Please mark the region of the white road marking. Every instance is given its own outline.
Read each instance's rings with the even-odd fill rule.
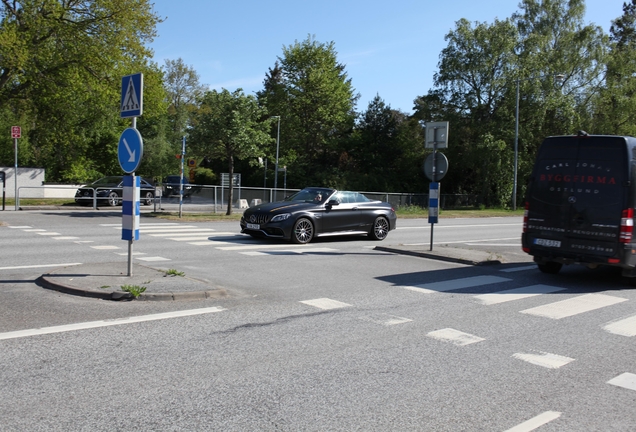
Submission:
[[[511,243],[506,244],[504,243],[465,243],[466,245],[473,246],[487,246],[491,247],[495,246],[506,247],[513,247],[518,246],[522,243],[518,242],[520,243],[509,244]]]
[[[208,234],[196,236],[192,236],[192,234],[187,234],[190,236],[186,237],[173,237],[167,238],[168,240],[180,242],[194,241],[201,240],[199,241],[208,240],[209,236]]]
[[[436,228],[453,228],[451,229],[460,228],[464,228],[485,227],[489,227],[512,226],[517,226],[521,227],[523,223],[516,223],[512,224],[486,224],[464,225],[442,225],[436,224]],[[397,227],[396,230],[424,229],[431,229],[427,226],[420,226],[416,227]]]
[[[58,240],[75,240],[79,238],[80,237],[66,236],[63,236],[59,237],[53,237],[53,239]]]
[[[636,315],[623,319],[617,320],[609,323],[602,327],[606,331],[614,334],[623,336],[630,337],[636,336]]]
[[[203,235],[205,234],[209,235],[230,234],[236,234],[234,233],[222,233],[212,230],[200,230],[194,233],[188,232],[180,233],[176,231],[172,232],[160,233],[148,234],[149,236],[156,237],[173,237],[186,236],[190,236],[194,234],[199,234]]]
[[[575,359],[555,354],[544,352],[539,353],[541,354],[523,353],[515,353],[512,357],[525,361],[529,363],[551,369],[556,369],[561,367],[575,360]]]
[[[456,244],[479,243],[479,246],[483,244],[480,242],[493,241],[516,240],[517,236],[512,238],[506,238],[484,239],[478,239],[470,240],[456,241],[434,242],[435,245]],[[403,244],[406,246],[420,246],[424,245],[428,246],[431,243],[414,243],[412,244]],[[511,246],[517,246],[520,244],[514,244]]]
[[[288,244],[255,244],[251,243],[251,240],[246,240],[250,242],[250,244],[236,246],[220,247],[217,249],[231,251],[235,250],[266,249],[301,248],[307,248],[310,246],[304,245],[291,246]]]
[[[450,328],[446,328],[427,333],[427,336],[438,340],[451,343],[458,346],[463,346],[483,341],[486,339],[480,337],[457,330]]]
[[[162,257],[139,257],[138,260],[149,262],[168,261],[172,260],[171,259]]]
[[[337,251],[339,249],[325,248],[308,248],[303,250],[295,249],[287,249],[267,251],[254,251],[240,252],[241,254],[251,256],[272,256],[284,254],[300,254],[298,255],[313,253],[320,253]]]
[[[588,294],[533,308],[520,311],[522,313],[549,318],[554,319],[560,319],[612,305],[628,300],[628,299],[610,296],[602,294]]]
[[[80,244],[89,243],[94,243],[94,241],[75,241],[74,243]]]
[[[410,286],[403,286],[403,288],[424,293],[441,292],[452,290],[494,284],[509,281],[512,279],[495,276],[477,276],[473,277],[465,278],[432,283],[427,283]]]
[[[565,288],[556,287],[547,285],[533,285],[509,290],[475,296],[474,298],[484,305],[492,305],[526,298],[559,291],[565,290]]]
[[[15,229],[28,229],[33,227],[30,226],[8,226],[8,228]]]
[[[44,232],[47,230],[43,229],[25,229],[24,232]]]
[[[192,227],[186,228],[164,228],[140,229],[140,233],[147,234],[149,235],[153,233],[177,233],[194,232],[198,232],[205,231],[200,228]]]
[[[53,232],[39,232],[36,234],[44,236],[59,236],[60,234],[61,233]]]
[[[321,309],[326,310],[342,308],[352,306],[349,304],[345,303],[334,300],[327,298],[321,298],[317,299],[303,301],[299,302]]]
[[[547,411],[516,426],[504,432],[529,432],[534,430],[560,417],[562,413],[553,411]]]
[[[401,324],[414,321],[411,319],[405,318],[382,313],[377,315],[369,316],[359,317],[359,319],[379,324],[386,326]]]
[[[534,264],[532,265],[525,266],[510,268],[499,270],[502,272],[513,272],[530,270],[537,269],[537,266]]]
[[[609,384],[627,389],[636,391],[636,374],[630,373],[624,373],[620,375],[607,382]]]
[[[0,270],[7,270],[22,269],[37,268],[60,267],[73,266],[77,265],[81,265],[83,263],[61,263],[59,264],[44,264],[32,265],[16,266],[4,267],[0,267]]]
[[[120,249],[120,247],[111,245],[100,245],[96,246],[89,246],[92,248],[98,250],[111,250]]]
[[[187,243],[189,244],[199,246],[207,245],[208,246],[216,246],[220,244],[231,244],[231,242],[219,241],[208,240],[206,241],[202,241]]]
[[[146,255],[146,253],[141,252],[133,251],[132,255],[135,256],[142,255]],[[121,253],[116,253],[117,255],[124,256],[128,256],[128,252],[125,252]]]
[[[114,319],[57,326],[0,333],[0,340],[12,339],[31,336],[57,333],[103,327],[130,324],[158,320],[199,315],[224,311],[226,309],[219,307],[210,307],[208,308],[195,309],[171,312]]]

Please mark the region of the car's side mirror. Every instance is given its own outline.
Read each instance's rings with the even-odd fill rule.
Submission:
[[[339,205],[339,201],[334,199],[330,200],[327,203],[328,206],[335,206]]]

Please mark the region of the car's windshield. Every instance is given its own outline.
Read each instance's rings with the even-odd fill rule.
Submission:
[[[102,185],[113,184],[117,184],[122,181],[122,177],[104,177],[94,182],[93,185]]]
[[[335,191],[331,189],[304,189],[284,199],[284,201],[300,201],[312,203],[319,204],[326,202],[329,196],[333,194]]]

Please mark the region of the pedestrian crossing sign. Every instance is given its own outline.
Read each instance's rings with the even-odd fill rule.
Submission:
[[[125,76],[122,79],[121,96],[120,113],[120,117],[124,118],[141,116],[143,111],[143,74],[141,73]]]

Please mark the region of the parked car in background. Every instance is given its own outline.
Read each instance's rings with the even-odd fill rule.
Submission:
[[[276,238],[290,240],[295,243],[302,244],[308,243],[317,237],[336,235],[350,235],[363,234],[374,240],[385,240],[390,230],[395,229],[397,217],[390,203],[370,199],[361,193],[316,187],[308,187],[279,202],[257,205],[246,210],[240,222],[241,232],[254,237]]]
[[[75,195],[75,202],[81,205],[92,205],[95,193],[98,207],[101,205],[116,206],[121,203],[123,194],[123,176],[108,176],[86,185],[78,189]],[[141,177],[140,182],[140,203],[146,205],[151,205],[153,201],[155,192],[155,187],[147,180]]]
[[[180,180],[182,180],[183,186],[183,196],[188,199],[192,193],[192,186],[189,182],[187,178],[183,177],[182,179],[180,175],[168,175],[163,181],[163,196],[167,197],[171,197],[173,195],[179,195],[180,187]]]

